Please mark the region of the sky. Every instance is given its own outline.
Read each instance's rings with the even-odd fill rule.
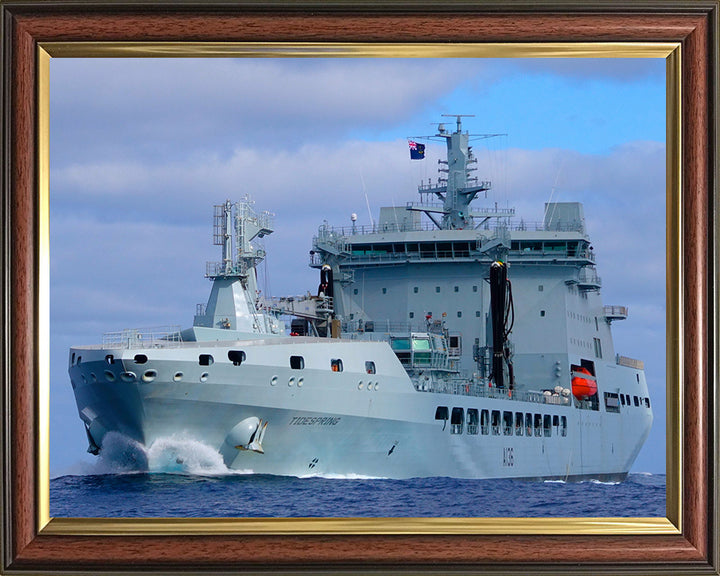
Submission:
[[[629,306],[629,319],[613,323],[616,353],[644,360],[655,420],[650,436],[633,467],[634,472],[665,473],[665,62],[661,59],[368,59],[339,58],[149,59],[51,59],[50,67],[50,477],[94,471],[96,458],[86,453],[87,443],[66,370],[69,346],[100,343],[104,332],[133,327],[192,324],[196,304],[207,302],[211,283],[204,276],[206,262],[220,260],[219,247],[212,245],[212,206],[250,194],[257,209],[275,213],[275,232],[264,241],[268,257],[261,270],[263,292],[274,296],[302,294],[317,287],[317,272],[308,267],[312,238],[323,221],[347,227],[354,212],[360,224],[369,224],[382,207],[416,201],[418,181],[436,177],[437,159],[445,156],[437,144],[429,144],[426,161],[409,161],[407,137],[431,135],[442,114],[470,114],[462,126],[474,134],[503,134],[475,142],[479,179],[494,182],[487,202],[513,208],[526,222],[542,220],[545,201],[582,201],[602,283],[604,304]]]

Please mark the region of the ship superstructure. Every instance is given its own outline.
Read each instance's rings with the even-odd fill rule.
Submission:
[[[255,268],[265,253],[253,243],[273,231],[269,214],[255,214],[249,201],[216,207],[214,240],[222,249],[222,261],[207,270],[214,284],[207,305],[200,306],[192,328],[152,334],[130,331],[114,334],[100,346],[71,348],[70,375],[92,452],[101,451],[104,435],[113,430],[147,445],[164,436],[184,434],[216,448],[230,467],[265,473],[297,475],[324,473],[395,477],[423,476],[623,479],[648,435],[653,417],[642,362],[619,355],[614,351],[611,326],[628,315],[626,307],[603,305],[594,253],[586,228],[581,203],[546,203],[543,222],[516,221],[513,208],[475,208],[472,203],[491,188],[491,183],[474,178],[473,136],[462,130],[462,116],[455,116],[455,130],[439,125],[435,138],[446,142],[448,160],[440,161],[440,179],[419,185],[420,202],[382,208],[374,225],[337,228],[323,223],[313,241],[310,264],[320,272],[318,292],[301,297],[263,298],[257,290]],[[293,316],[287,331],[281,319]]]

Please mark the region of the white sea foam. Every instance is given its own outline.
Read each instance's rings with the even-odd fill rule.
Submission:
[[[362,475],[353,473],[344,474],[324,473],[317,473],[315,474],[310,474],[299,476],[300,479],[313,478],[331,479],[348,480],[384,480],[388,478],[382,477]]]
[[[116,432],[109,432],[103,439],[102,447],[98,459],[91,463],[80,462],[70,471],[70,475],[124,474],[149,472],[156,473],[169,473],[208,476],[253,474],[253,469],[231,470],[225,464],[221,455],[213,448],[195,439],[179,435],[158,438],[151,445],[147,447],[128,437]]]
[[[162,437],[157,439],[147,448],[148,468],[150,472],[169,473],[181,473],[193,475],[225,475],[243,473],[252,473],[252,471],[242,471],[230,470],[225,464],[221,455],[213,448],[197,440],[187,437],[173,435],[169,437]]]

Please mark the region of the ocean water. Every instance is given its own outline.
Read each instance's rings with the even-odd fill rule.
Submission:
[[[50,480],[50,514],[54,517],[604,517],[665,517],[665,475],[630,474],[624,482],[580,482],[500,480],[469,480],[440,477],[396,480],[378,478],[309,476],[303,478],[254,474],[228,470],[216,452],[198,442],[190,440],[166,439],[147,449],[141,446],[106,445],[105,456],[78,474],[64,475]]]

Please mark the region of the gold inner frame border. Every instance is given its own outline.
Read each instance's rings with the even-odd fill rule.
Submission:
[[[50,535],[257,535],[359,535],[418,535],[503,534],[509,535],[608,534],[680,534],[682,530],[682,433],[682,392],[683,351],[680,334],[683,318],[683,306],[680,280],[682,276],[681,161],[682,116],[681,111],[681,44],[669,42],[488,43],[480,44],[391,43],[152,42],[45,42],[39,44],[37,61],[38,143],[37,159],[39,212],[38,216],[39,266],[38,339],[39,360],[38,403],[38,496],[37,523],[39,533]],[[51,518],[49,514],[49,243],[49,70],[51,58],[149,58],[208,58],[212,57],[297,58],[337,57],[380,58],[664,58],[666,62],[666,301],[667,305],[666,376],[667,421],[666,440],[666,518],[248,518],[159,518],[137,519],[113,518]]]

